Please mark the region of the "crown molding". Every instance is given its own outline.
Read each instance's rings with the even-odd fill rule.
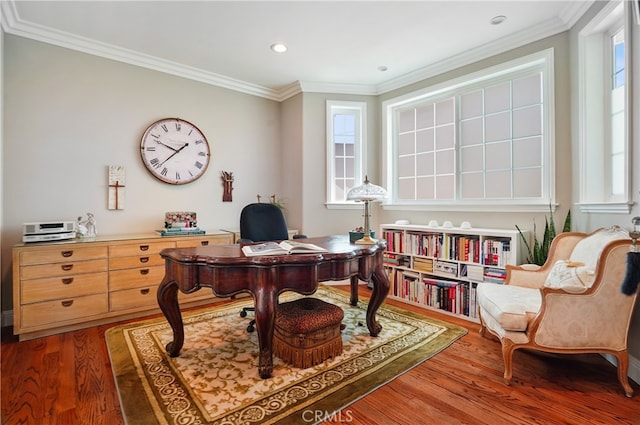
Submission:
[[[571,2],[562,12],[560,17],[549,20],[539,25],[524,30],[498,40],[445,59],[433,64],[379,84],[376,88],[376,94],[380,95],[398,89],[461,67],[505,52],[560,33],[569,30],[577,21],[592,5],[593,1]]]
[[[14,0],[0,2],[0,12],[2,16],[2,28],[6,33],[23,37],[105,58],[142,67],[228,89],[277,101],[281,101],[281,95],[279,91],[189,66],[116,46],[73,34],[21,20],[17,13]]]
[[[512,35],[442,60],[435,64],[424,67],[377,85],[312,82],[297,81],[278,89],[273,89],[159,58],[73,34],[21,20],[15,6],[15,0],[0,1],[1,26],[6,33],[23,37],[113,60],[236,91],[281,102],[300,93],[307,92],[364,95],[380,95],[418,82],[443,73],[490,57],[570,29],[594,2],[592,1],[570,2],[562,12],[560,17]]]
[[[333,93],[340,94],[365,95],[377,95],[378,93],[374,85],[358,84],[332,83],[313,82],[307,81],[305,82],[300,82],[301,88],[303,92]]]

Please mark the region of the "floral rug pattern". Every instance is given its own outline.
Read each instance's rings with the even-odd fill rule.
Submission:
[[[107,330],[107,338],[124,414],[128,424],[237,424],[316,423],[318,406],[329,415],[398,375],[385,378],[385,371],[391,364],[454,331],[456,338],[466,333],[464,329],[384,306],[377,311],[377,319],[383,327],[379,337],[371,337],[366,326],[367,300],[360,300],[358,306],[350,306],[348,294],[321,286],[313,296],[340,306],[344,311],[343,354],[313,367],[301,369],[290,366],[274,356],[274,367],[271,379],[260,379],[258,372],[258,340],[256,332],[248,333],[245,328],[250,319],[239,317],[240,308],[253,302],[248,300],[183,315],[185,341],[179,357],[169,358],[164,348],[172,339],[172,331],[165,319],[124,326]],[[124,355],[128,371],[135,369],[137,380],[128,373],[120,374],[117,368],[121,358],[111,353],[117,336],[126,346],[113,351]],[[124,391],[132,386],[144,394],[149,409],[141,409],[140,403],[132,401]],[[289,292],[280,297],[280,303],[301,297]],[[429,357],[419,355],[402,373]],[[428,356],[433,355],[456,339],[447,338],[444,345]],[[372,375],[380,375],[383,381],[370,383]],[[337,405],[326,404],[335,398]],[[359,379],[369,387],[363,389]]]

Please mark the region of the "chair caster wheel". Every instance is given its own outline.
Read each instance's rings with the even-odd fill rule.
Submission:
[[[239,313],[241,315],[239,316],[243,318],[247,316],[247,312],[243,310]]]
[[[247,332],[250,333],[254,332],[255,329],[253,325],[249,325],[248,327],[247,325]]]

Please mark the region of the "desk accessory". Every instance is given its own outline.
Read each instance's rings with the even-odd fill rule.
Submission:
[[[165,213],[165,218],[164,220],[165,228],[161,230],[155,231],[161,236],[174,236],[197,235],[202,235],[206,233],[205,231],[200,229],[197,225],[197,213],[190,211],[171,211]]]
[[[360,201],[364,202],[364,215],[365,219],[364,224],[364,237],[354,242],[357,244],[375,244],[377,241],[371,237],[370,232],[371,232],[369,222],[369,202],[376,201],[382,201],[386,196],[386,190],[379,186],[370,183],[367,176],[365,176],[365,180],[362,185],[352,188],[347,194],[346,200]]]

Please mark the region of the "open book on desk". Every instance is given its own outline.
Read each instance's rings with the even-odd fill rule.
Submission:
[[[306,243],[295,241],[286,240],[278,243],[276,242],[268,242],[252,245],[246,245],[242,247],[242,250],[246,256],[261,256],[274,255],[297,254],[312,253],[327,252],[326,249],[314,244]]]

